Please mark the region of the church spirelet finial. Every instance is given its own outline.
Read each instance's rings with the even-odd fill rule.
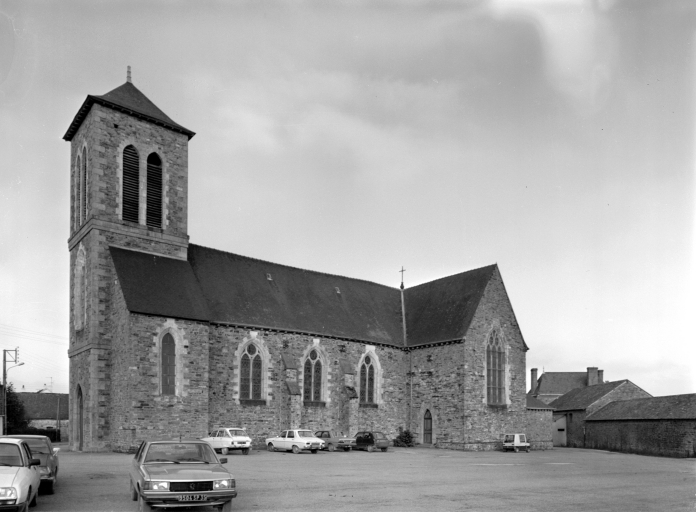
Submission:
[[[399,271],[401,274],[401,286],[400,286],[403,291],[404,287],[404,272],[407,270],[405,270],[402,265],[402,269]]]
[[[128,83],[132,83],[131,72],[131,66],[127,66],[127,81]]]

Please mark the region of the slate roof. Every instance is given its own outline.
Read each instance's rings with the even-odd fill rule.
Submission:
[[[658,397],[643,398],[612,402],[593,414],[587,417],[587,421],[628,420],[680,420],[685,419],[696,420],[696,394],[677,395]]]
[[[405,290],[404,295],[407,329],[407,336],[409,347],[464,338],[488,283],[496,268],[495,264],[425,283]]]
[[[70,142],[91,109],[95,103],[120,111],[124,112],[147,121],[186,135],[189,140],[196,134],[171,119],[129,81],[111,91],[101,96],[88,95],[70,125],[63,139]]]
[[[526,409],[543,410],[554,410],[554,407],[548,405],[529,394],[526,394]]]
[[[400,347],[404,347],[400,290],[371,282],[291,267],[190,244],[186,261],[112,247],[111,252],[129,311],[140,313],[311,334]],[[464,337],[487,284],[495,269],[495,265],[437,280],[405,291],[408,346],[445,341],[460,340]]]
[[[30,420],[55,420],[58,412],[58,407],[60,407],[60,420],[67,420],[69,408],[69,395],[56,393],[38,393],[18,392],[17,395],[22,402],[24,406],[26,418]]]
[[[558,411],[575,410],[584,410],[598,400],[610,392],[629,380],[621,380],[587,387],[574,389],[553,401],[549,405]]]
[[[534,395],[551,394],[556,394],[563,395],[574,389],[587,386],[587,372],[544,372],[537,381],[537,387],[536,391],[532,390]]]

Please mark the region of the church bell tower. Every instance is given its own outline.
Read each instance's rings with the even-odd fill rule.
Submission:
[[[132,84],[129,67],[127,82],[102,96],[88,95],[62,138],[71,143],[70,170],[70,236],[68,240],[70,255],[70,440],[72,450],[109,450],[110,431],[109,404],[118,398],[118,382],[112,382],[110,372],[113,351],[118,351],[117,336],[127,336],[118,317],[126,314],[109,247],[117,247],[185,260],[187,256],[188,141],[196,134],[172,120]]]

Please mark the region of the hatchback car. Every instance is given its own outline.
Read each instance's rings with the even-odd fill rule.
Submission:
[[[530,451],[530,443],[527,442],[525,434],[505,434],[503,441],[503,451],[507,451],[510,450],[515,452],[519,452],[520,450],[528,452]]]
[[[190,441],[146,441],[141,444],[135,455],[129,471],[131,496],[133,501],[138,501],[140,511],[160,510],[169,507],[175,508],[186,507],[215,507],[221,512],[228,512],[232,511],[231,500],[237,495],[235,478],[221,465],[227,463],[226,457],[219,459],[208,443],[198,440]]]
[[[316,454],[319,450],[324,448],[324,441],[316,437],[312,431],[308,430],[296,429],[298,430],[288,430],[284,431],[277,437],[268,438],[265,440],[268,451],[272,452],[276,450],[292,451],[297,454],[304,450],[309,450],[312,454]]]
[[[390,443],[389,439],[381,432],[360,431],[355,436],[356,444],[352,447],[355,449],[361,449],[370,452],[374,451],[376,449],[381,449],[381,451],[386,452]]]
[[[54,448],[49,437],[38,435],[18,435],[14,436],[1,436],[25,440],[29,446],[33,457],[38,458],[41,462],[39,469],[41,480],[41,484],[50,495],[54,492],[54,485],[57,480],[59,465],[58,453],[61,448]]]
[[[29,506],[35,506],[37,502],[37,497],[40,484],[40,475],[39,470],[40,460],[32,456],[30,448],[25,440],[6,437],[0,440],[0,510],[26,512]]]
[[[233,450],[241,450],[243,455],[248,455],[251,449],[251,439],[243,429],[237,428],[220,428],[210,432],[210,434],[201,440],[208,442],[215,451],[226,455]]]

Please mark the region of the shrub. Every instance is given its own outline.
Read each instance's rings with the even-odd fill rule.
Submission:
[[[394,440],[394,446],[401,447],[411,447],[415,446],[415,438],[413,434],[412,434],[410,430],[402,430],[397,436]]]

